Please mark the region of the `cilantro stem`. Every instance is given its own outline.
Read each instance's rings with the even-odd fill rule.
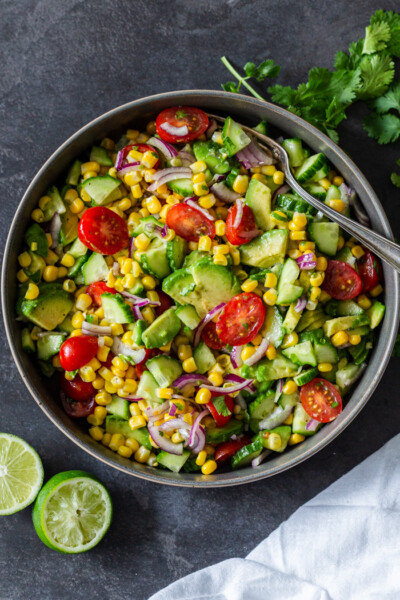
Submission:
[[[222,62],[225,66],[236,79],[248,89],[253,96],[261,100],[265,101],[265,99],[247,82],[247,78],[242,77],[236,70],[225,56],[221,57]]]

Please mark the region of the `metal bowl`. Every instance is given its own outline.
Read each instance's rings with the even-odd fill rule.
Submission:
[[[217,91],[195,90],[165,93],[137,100],[114,109],[91,122],[68,139],[48,160],[33,179],[16,212],[7,241],[2,272],[2,305],[8,341],[20,374],[33,397],[51,421],[77,445],[101,461],[128,474],[159,483],[189,487],[220,487],[247,483],[271,476],[294,466],[322,449],[346,428],[370,398],[383,374],[391,354],[396,335],[399,309],[399,285],[397,274],[384,264],[386,314],[366,370],[351,395],[342,414],[332,423],[324,426],[315,436],[275,457],[269,459],[256,469],[250,467],[236,471],[204,476],[184,473],[178,474],[148,467],[123,458],[91,439],[86,430],[86,424],[69,418],[63,410],[58,400],[57,383],[45,379],[21,346],[19,325],[15,318],[17,256],[21,250],[21,241],[32,211],[47,188],[62,176],[73,159],[104,136],[118,134],[129,125],[139,127],[165,108],[176,105],[190,105],[199,107],[207,111],[235,117],[245,124],[254,125],[263,118],[286,135],[299,137],[314,150],[323,152],[356,191],[370,218],[373,230],[392,238],[389,222],[378,199],[365,177],[343,151],[321,132],[297,116],[275,105],[240,95]]]

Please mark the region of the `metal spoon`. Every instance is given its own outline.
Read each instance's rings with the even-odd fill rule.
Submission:
[[[351,235],[356,238],[365,246],[400,273],[400,245],[388,239],[338,212],[311,195],[300,185],[294,177],[290,169],[288,155],[284,148],[275,140],[248,127],[237,123],[245,132],[263,142],[272,155],[280,164],[285,175],[286,181],[302,198],[332,221],[336,223]],[[225,119],[216,115],[208,114],[209,117],[214,119],[219,122],[224,122]]]

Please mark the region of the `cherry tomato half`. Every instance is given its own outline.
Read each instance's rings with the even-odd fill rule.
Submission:
[[[213,321],[211,321],[206,324],[201,334],[202,339],[207,346],[216,350],[219,350],[223,348],[225,344],[221,340],[218,335],[216,331],[216,323]]]
[[[70,338],[64,341],[59,351],[59,355],[61,366],[67,371],[73,371],[82,367],[87,364],[90,360],[96,356],[98,349],[98,337],[83,335]]]
[[[214,404],[215,398],[209,402],[206,405],[215,421],[218,427],[222,427],[226,425],[230,420],[234,410],[234,401],[231,396],[224,396],[225,403],[227,407],[231,414],[226,416],[219,414]]]
[[[174,143],[179,142],[187,142],[193,140],[203,134],[208,129],[209,121],[207,114],[200,109],[193,107],[186,107],[173,107],[166,109],[159,114],[156,119],[156,130],[161,139],[165,141]]]
[[[224,344],[228,344],[232,346],[237,346],[249,343],[257,334],[264,323],[265,315],[265,307],[260,297],[253,293],[241,293],[230,300],[226,305],[220,314],[216,326],[216,330],[217,334]]]
[[[89,285],[86,290],[86,293],[90,295],[94,303],[98,306],[102,306],[101,295],[105,293],[109,293],[116,294],[117,292],[116,290],[107,286],[105,282],[98,281],[100,282],[95,282]]]
[[[370,251],[366,251],[364,255],[359,259],[357,263],[358,267],[358,273],[361,278],[363,287],[362,288],[362,292],[368,292],[380,282],[382,278],[382,269],[379,261]]]
[[[176,234],[188,241],[198,242],[199,238],[206,235],[212,239],[216,236],[214,223],[199,211],[186,204],[181,203],[172,206],[172,207],[167,214],[167,224],[169,228],[174,230]]]
[[[158,153],[157,151],[154,147],[147,144],[129,144],[122,149],[123,156],[123,160],[126,160],[129,153],[132,149],[137,149],[138,152],[144,153],[148,151],[159,154]],[[157,169],[159,165],[159,159],[154,165],[152,168]]]
[[[84,382],[79,375],[75,376],[74,380],[70,381],[66,379],[63,373],[60,379],[60,384],[62,389],[68,397],[73,400],[80,401],[85,401],[89,399],[95,392],[92,383],[88,382]]]
[[[239,245],[248,243],[252,239],[257,236],[259,232],[257,228],[253,211],[249,206],[245,205],[243,207],[243,215],[238,227],[234,227],[234,224],[237,212],[237,207],[236,204],[230,208],[228,214],[226,221],[226,235],[229,241],[233,245]]]
[[[218,464],[224,464],[228,462],[236,453],[239,450],[243,447],[251,443],[252,441],[250,437],[244,435],[244,436],[238,439],[225,442],[218,445],[215,452],[214,457]]]
[[[333,421],[342,411],[342,399],[338,391],[331,383],[324,379],[320,378],[315,378],[308,383],[302,386],[300,390],[300,398],[304,409],[310,417],[322,423],[327,423]]]
[[[96,406],[95,397],[94,393],[89,399],[83,400],[75,400],[67,396],[65,392],[61,389],[60,394],[61,401],[65,412],[72,418],[79,418],[86,417],[93,413]]]
[[[111,255],[116,253],[127,247],[129,243],[129,236],[127,224],[122,218],[113,211],[108,208],[101,206],[96,206],[86,210],[80,220],[78,228],[78,234],[80,241],[92,250],[105,255]]]
[[[344,262],[335,260],[329,260],[327,268],[325,272],[325,277],[321,288],[326,291],[332,298],[339,300],[347,300],[352,299],[359,295],[362,289],[362,280],[356,271],[348,264]]]
[[[168,295],[163,292],[163,291],[158,289],[157,292],[161,305],[159,306],[155,306],[153,310],[154,310],[157,316],[159,316],[169,308],[171,307],[171,301]]]

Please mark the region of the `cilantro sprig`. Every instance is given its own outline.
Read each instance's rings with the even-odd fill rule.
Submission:
[[[252,95],[259,99],[264,100],[264,98],[248,83],[248,79],[254,78],[259,82],[263,81],[267,78],[274,78],[280,73],[280,66],[275,64],[271,58],[264,61],[257,67],[254,63],[249,62],[243,67],[246,74],[245,77],[239,74],[239,73],[224,55],[221,59],[222,62],[236,79],[239,80],[237,84],[230,81],[222,85],[222,87],[225,91],[239,93],[242,84],[250,91]]]

